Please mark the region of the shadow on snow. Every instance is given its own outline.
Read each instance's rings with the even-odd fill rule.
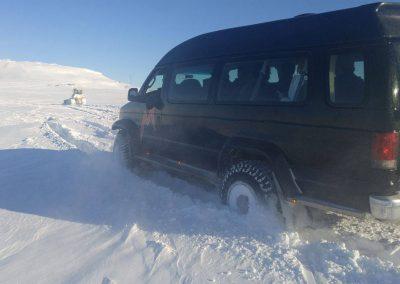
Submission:
[[[272,214],[267,227],[257,225],[257,220],[247,223],[245,218],[229,211],[227,207],[220,205],[216,194],[161,172],[150,174],[150,179],[145,179],[115,165],[112,161],[111,152],[98,152],[89,155],[77,150],[60,151],[36,149],[16,149],[14,150],[0,150],[0,208],[13,211],[82,223],[107,225],[116,230],[135,224],[145,230],[169,233],[212,235],[224,237],[248,235],[250,227],[252,237],[265,237],[266,229],[268,234],[281,232],[281,222]],[[258,220],[264,224],[267,220]]]

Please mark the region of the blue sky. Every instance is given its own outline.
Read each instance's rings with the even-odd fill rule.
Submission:
[[[320,12],[372,3],[377,1],[325,0],[241,0],[210,0],[194,1],[168,0],[127,1],[85,0],[78,1],[70,0],[36,0],[15,1],[1,0],[0,5],[0,58],[4,59],[37,61],[88,68],[101,72],[114,79],[139,86],[157,61],[170,49],[184,40],[205,32],[231,27],[291,17],[298,14],[312,12]]]

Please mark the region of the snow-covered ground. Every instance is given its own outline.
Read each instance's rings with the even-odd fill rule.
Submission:
[[[342,282],[365,283],[400,283],[400,225],[386,224],[370,219],[360,220],[355,218],[318,214],[311,228],[292,230],[284,226],[280,217],[273,210],[263,217],[257,216],[247,217],[239,216],[220,204],[215,193],[162,172],[134,174],[113,164],[110,152],[114,136],[109,127],[118,118],[118,109],[126,100],[127,86],[109,79],[99,73],[88,70],[40,63],[0,61],[0,283],[136,283],[141,282],[164,283],[227,283],[260,282],[333,283]],[[89,104],[82,107],[61,105],[62,101],[70,96],[74,86],[84,88]]]

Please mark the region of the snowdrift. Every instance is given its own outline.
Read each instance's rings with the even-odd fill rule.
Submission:
[[[126,102],[127,92],[129,88],[128,84],[115,81],[98,72],[87,69],[37,62],[20,62],[8,60],[0,60],[0,89],[1,99],[10,98],[17,102],[47,103],[62,104],[65,99],[71,96],[73,88],[83,89],[87,99],[99,103],[108,104],[116,103],[120,105]]]
[[[115,81],[103,75],[102,73],[83,68],[72,67],[38,62],[18,62],[10,60],[0,60],[0,84],[6,83],[9,84],[17,84],[35,86],[68,86],[73,87],[105,89],[114,88],[126,88],[126,84]]]

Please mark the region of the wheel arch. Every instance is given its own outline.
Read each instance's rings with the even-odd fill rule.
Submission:
[[[260,160],[264,161],[273,166],[274,161],[277,157],[281,155],[285,156],[283,151],[279,147],[273,143],[269,141],[259,140],[249,138],[237,137],[232,137],[225,143],[219,155],[218,162],[218,173],[223,173],[224,171],[230,164],[238,162],[242,160]]]
[[[129,135],[132,139],[137,139],[139,134],[139,127],[136,123],[129,119],[120,119],[113,123],[112,127],[112,130],[125,130]]]
[[[279,184],[279,186],[285,197],[301,194],[301,191],[297,184],[287,156],[283,150],[277,145],[271,141],[265,140],[261,140],[238,137],[235,137],[228,140],[220,153],[218,160],[218,175],[222,176],[224,173],[232,164],[237,163],[243,160],[260,160],[266,162],[271,168]]]

